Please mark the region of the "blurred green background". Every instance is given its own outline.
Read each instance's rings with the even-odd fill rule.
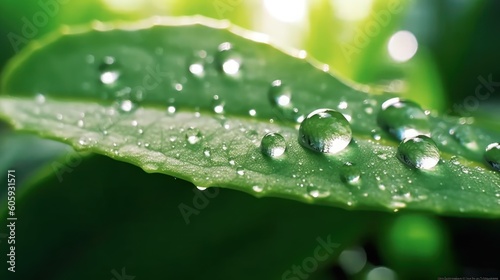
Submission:
[[[18,274],[5,274],[5,230],[0,230],[2,271],[0,279],[118,279],[122,268],[139,279],[281,279],[284,272],[313,254],[317,237],[331,236],[341,246],[307,279],[435,279],[439,276],[500,276],[499,257],[489,258],[485,252],[500,252],[500,221],[465,218],[438,217],[416,213],[391,215],[385,213],[355,212],[309,205],[277,199],[258,199],[225,189],[199,216],[194,217],[192,225],[186,226],[176,206],[193,198],[192,184],[167,176],[146,174],[137,168],[101,157],[87,157],[60,182],[53,172],[54,162],[65,162],[74,152],[64,145],[32,136],[13,133],[5,124],[0,124],[1,169],[18,169],[18,186],[26,186],[21,193],[18,214],[24,221],[18,228]],[[268,34],[275,45],[303,49],[342,78],[369,85],[375,90],[393,91],[428,108],[455,115],[474,116],[495,124],[499,117],[500,91],[500,35],[500,2],[456,0],[383,1],[379,0],[209,0],[42,0],[32,1],[2,0],[0,4],[0,64],[3,68],[6,62],[29,43],[65,25],[87,25],[94,21],[137,20],[157,15],[178,16],[199,14],[218,19],[226,19],[243,28]],[[482,85],[481,94],[489,97],[480,99],[475,91]],[[39,185],[33,182],[44,175],[48,177]],[[2,191],[2,212],[6,196]]]

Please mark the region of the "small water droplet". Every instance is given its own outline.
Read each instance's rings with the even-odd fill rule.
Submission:
[[[176,111],[176,107],[172,106],[168,106],[167,108],[167,112],[169,115],[173,115]]]
[[[84,127],[84,121],[82,120],[78,120],[77,125],[77,126],[81,128]]]
[[[259,193],[263,191],[263,187],[256,185],[255,184],[252,188],[252,190]]]
[[[205,147],[203,151],[204,156],[206,157],[210,157],[211,155],[211,149],[207,147]]]
[[[292,91],[290,87],[283,84],[281,80],[276,80],[271,83],[271,86],[268,92],[268,97],[271,104],[285,119],[300,123],[304,120],[304,115],[300,113],[298,109],[293,106],[292,101]]]
[[[256,116],[256,110],[252,109],[249,110],[249,115],[253,117]]]
[[[120,75],[119,67],[118,66],[114,57],[109,56],[105,56],[103,60],[99,67],[100,75],[100,80],[103,84],[108,85],[114,85],[118,79]]]
[[[212,104],[213,110],[216,114],[222,114],[224,111],[224,106],[225,104],[218,95],[214,95],[212,100]]]
[[[235,161],[231,159],[230,161],[229,159],[229,164],[233,166],[235,165]]]
[[[345,183],[352,184],[356,184],[360,182],[361,173],[358,167],[348,162],[341,168],[341,178]]]
[[[189,144],[195,144],[199,142],[201,140],[202,136],[201,132],[196,128],[191,127],[186,130],[186,132],[185,137]]]
[[[45,103],[46,99],[44,95],[40,93],[39,93],[35,95],[35,101],[37,104],[41,104]]]
[[[398,147],[397,156],[398,159],[409,166],[420,169],[431,169],[436,166],[439,161],[440,157],[439,150],[436,145],[434,141],[430,138],[424,135],[420,135],[413,138],[408,138],[402,141]]]
[[[121,112],[128,113],[132,112],[135,108],[136,107],[134,103],[130,100],[126,99],[127,100],[122,100],[118,103],[118,107]]]
[[[203,77],[205,74],[204,66],[202,61],[197,61],[193,63],[189,66],[189,71],[195,76],[199,77]]]
[[[309,195],[315,198],[324,198],[329,196],[330,195],[330,191],[326,188],[321,187],[321,188],[314,185],[310,185],[308,186],[307,187],[307,191]]]
[[[384,102],[377,118],[378,125],[399,140],[414,137],[420,135],[430,136],[430,126],[428,121],[428,117],[419,105],[410,101],[402,100],[399,98],[393,98]]]
[[[238,75],[242,64],[242,56],[238,52],[234,50],[233,46],[228,41],[219,45],[216,59],[220,69],[222,72],[230,76],[234,76]]]
[[[352,131],[349,123],[341,113],[331,109],[319,109],[310,113],[301,124],[299,130],[299,143],[305,147],[318,152],[334,154],[346,148],[352,138]]]
[[[500,171],[500,143],[493,143],[488,145],[485,151],[484,156],[485,160],[489,163],[492,168],[497,171]]]
[[[261,149],[262,153],[268,156],[273,157],[278,157],[284,154],[284,153],[286,149],[286,142],[284,138],[281,134],[275,133],[268,133],[262,138],[261,143]]]
[[[245,172],[243,168],[242,167],[238,167],[236,170],[237,174],[240,175],[240,176],[245,174]]]
[[[207,187],[196,186],[197,189],[201,191],[203,191],[207,189]]]

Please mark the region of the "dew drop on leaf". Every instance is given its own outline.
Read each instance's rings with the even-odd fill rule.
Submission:
[[[292,91],[290,87],[283,84],[281,80],[276,80],[271,83],[270,88],[268,92],[268,97],[272,107],[276,109],[281,115],[284,118],[290,121],[301,123],[305,117],[299,112],[299,110],[293,106],[292,101]]]
[[[252,188],[252,190],[259,193],[263,191],[263,187],[256,185],[255,184]]]
[[[236,173],[241,176],[242,175],[246,174],[245,173],[244,169],[242,167],[238,167],[236,170]]]
[[[500,143],[493,143],[489,145],[488,145],[484,154],[484,156],[485,160],[489,163],[492,168],[497,171],[500,171]]]
[[[437,147],[434,141],[430,138],[424,135],[420,135],[415,137],[406,139],[402,141],[398,147],[397,154],[397,158],[404,163],[411,167],[422,169],[431,169],[435,167],[439,161],[440,157],[439,149]]]
[[[224,111],[224,107],[225,103],[224,102],[218,95],[214,95],[212,101],[212,105],[213,111],[217,114],[222,114]]]
[[[331,109],[319,109],[310,113],[303,121],[300,126],[298,140],[301,145],[315,151],[325,153],[334,154],[346,148],[352,138],[352,131],[349,123],[341,113]]]
[[[223,73],[230,76],[234,76],[238,75],[241,67],[242,61],[242,57],[238,52],[234,50],[233,46],[228,41],[219,45],[217,54],[216,59],[220,69]]]
[[[209,158],[210,156],[211,158],[211,149],[207,147],[205,147],[203,151],[204,156]]]
[[[350,184],[356,184],[360,182],[361,174],[361,173],[358,167],[349,162],[348,161],[341,169],[341,178],[343,182]]]
[[[286,142],[284,138],[281,134],[275,133],[268,133],[262,138],[261,143],[261,150],[264,155],[271,157],[278,157],[284,154],[284,153],[286,149]]]
[[[377,117],[377,121],[380,127],[385,130],[400,141],[404,139],[414,137],[420,135],[425,135],[430,136],[430,125],[427,116],[422,108],[417,104],[410,101],[402,100],[399,98],[393,98],[384,102],[380,111]]]
[[[115,58],[110,56],[106,56],[103,60],[99,67],[100,76],[100,80],[102,84],[107,85],[114,85],[117,81],[120,75],[119,69],[116,62]]]
[[[196,128],[191,127],[186,130],[185,138],[186,136],[186,141],[190,144],[194,144],[198,143],[201,140],[202,136],[201,132]]]
[[[197,77],[202,77],[205,75],[205,71],[203,62],[200,60],[192,63],[189,67],[189,72],[193,75]]]
[[[118,107],[119,111],[123,112],[124,113],[129,113],[133,111],[136,107],[136,104],[130,100],[129,99],[125,99],[118,102]]]
[[[207,187],[196,186],[197,189],[201,191],[203,191],[207,189]]]
[[[323,187],[319,187],[314,185],[310,185],[308,186],[307,187],[307,191],[310,196],[316,198],[324,198],[329,196],[330,195],[330,191],[327,188]]]

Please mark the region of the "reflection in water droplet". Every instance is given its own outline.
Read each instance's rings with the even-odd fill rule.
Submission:
[[[402,141],[398,147],[397,155],[398,159],[409,166],[420,169],[431,169],[436,166],[439,161],[440,157],[439,150],[435,143],[432,139],[428,137],[423,135],[418,136],[413,138],[409,138]]]
[[[278,157],[284,154],[284,153],[286,149],[286,142],[284,138],[281,134],[275,133],[268,133],[262,138],[261,143],[261,149],[262,153],[268,156],[273,157]]]
[[[334,154],[346,148],[352,138],[352,131],[349,123],[341,113],[331,109],[319,109],[310,113],[301,124],[299,130],[299,143],[305,147],[318,152]]]
[[[379,126],[395,137],[396,139],[401,140],[419,135],[425,135],[430,136],[430,127],[428,117],[419,105],[413,102],[402,100],[398,98],[393,98],[384,102],[377,118]]]
[[[103,60],[99,67],[100,75],[100,80],[103,84],[108,85],[114,85],[118,79],[120,75],[119,69],[116,62],[114,57],[108,56],[106,56]]]
[[[220,69],[226,74],[232,76],[239,74],[242,62],[242,58],[240,54],[234,50],[232,45],[227,42],[221,44],[218,48],[219,52],[217,54],[216,60],[219,65]]]
[[[341,178],[345,183],[352,184],[356,184],[360,182],[361,173],[358,167],[349,162],[348,161],[341,169]]]
[[[186,134],[185,135],[186,139],[189,144],[195,144],[199,142],[201,140],[202,136],[201,132],[196,128],[191,127],[186,130]]]
[[[493,143],[489,145],[488,145],[484,154],[484,156],[485,160],[489,163],[492,168],[497,171],[500,171],[500,143]]]

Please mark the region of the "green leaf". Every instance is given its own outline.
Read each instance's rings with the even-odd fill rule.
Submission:
[[[137,165],[149,172],[159,172],[183,178],[203,187],[216,186],[236,189],[259,196],[276,196],[307,202],[351,208],[367,208],[394,211],[404,208],[460,215],[500,216],[500,175],[486,167],[483,158],[484,147],[500,138],[500,133],[469,125],[471,119],[442,118],[431,112],[424,122],[441,152],[441,161],[431,170],[415,170],[402,163],[396,157],[398,142],[378,126],[377,119],[381,104],[394,96],[340,80],[327,71],[327,67],[304,57],[305,53],[291,50],[282,51],[262,41],[268,41],[264,36],[248,32],[218,21],[197,17],[193,18],[163,18],[134,24],[98,25],[93,28],[70,28],[33,44],[8,65],[2,80],[1,115],[18,129],[30,131],[68,143],[79,149],[95,152]],[[354,137],[347,148],[334,155],[320,154],[298,144],[297,120],[319,108],[333,108],[348,116]],[[268,132],[280,133],[287,143],[285,155],[271,158],[261,152],[260,140]],[[388,121],[421,125],[417,120],[405,119],[404,114],[392,116]],[[292,97],[289,105],[279,106],[275,94]],[[282,82],[282,88],[271,87],[276,79]],[[201,64],[203,68],[202,75],[197,74]]]

